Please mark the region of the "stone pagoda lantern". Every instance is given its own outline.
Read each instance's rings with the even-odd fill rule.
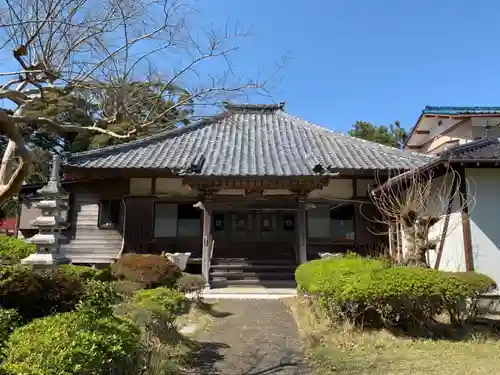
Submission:
[[[35,207],[41,210],[41,215],[31,222],[32,226],[38,229],[38,233],[25,241],[36,245],[36,252],[21,261],[22,264],[26,264],[43,267],[47,267],[56,266],[60,264],[70,263],[70,259],[65,256],[60,247],[61,241],[65,239],[61,231],[67,228],[67,218],[61,214],[68,209],[67,193],[62,189],[59,176],[60,168],[60,155],[54,155],[52,165],[51,175],[47,184],[36,192],[42,196],[42,199],[36,203]]]

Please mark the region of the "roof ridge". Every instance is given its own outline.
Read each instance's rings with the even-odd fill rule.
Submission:
[[[242,112],[255,111],[280,111],[278,110],[284,111],[284,108],[287,102],[282,102],[275,104],[237,104],[227,102],[224,106],[227,111],[235,112],[244,111]]]

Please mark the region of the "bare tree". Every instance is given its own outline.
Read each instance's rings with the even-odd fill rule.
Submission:
[[[0,73],[4,81],[0,89],[0,99],[8,101],[13,112],[0,111],[0,132],[10,139],[3,155],[0,171],[0,202],[17,192],[25,178],[32,154],[18,129],[22,124],[43,127],[57,134],[89,131],[120,139],[129,139],[142,129],[169,118],[173,125],[186,121],[187,117],[194,118],[213,113],[205,108],[216,106],[239,95],[247,95],[250,89],[265,95],[269,79],[243,80],[235,74],[230,57],[239,47],[234,42],[247,34],[238,30],[230,30],[228,24],[218,31],[212,27],[191,24],[196,11],[188,0],[5,0],[0,8],[0,34],[4,56],[11,56],[11,61],[2,65],[12,67]],[[56,114],[52,108],[61,99],[75,96],[84,97],[94,108],[91,114],[91,123],[83,124]],[[183,110],[188,105],[196,110]],[[177,115],[168,117],[169,112]]]
[[[439,245],[453,229],[449,226],[450,216],[455,211],[461,211],[466,204],[470,208],[473,198],[466,201],[460,191],[461,178],[459,173],[451,168],[447,168],[443,176],[434,178],[433,172],[420,173],[413,171],[407,172],[394,181],[387,184],[385,189],[380,189],[370,196],[372,201],[382,215],[380,222],[396,231],[404,237],[404,244],[402,258],[397,260],[406,266],[428,267],[427,255],[430,250],[435,250]],[[431,230],[441,219],[445,223],[439,236],[431,238]],[[398,254],[392,254],[393,257],[398,258]]]

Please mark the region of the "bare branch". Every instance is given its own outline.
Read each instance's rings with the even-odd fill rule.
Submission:
[[[460,192],[461,177],[459,173],[449,167],[436,179],[432,171],[419,173],[415,171],[406,172],[406,178],[401,178],[395,183],[388,184],[385,189],[381,189],[371,196],[373,202],[382,215],[382,219],[375,219],[381,224],[402,236],[404,240],[403,263],[408,265],[427,266],[427,253],[431,250],[435,250],[440,242],[453,231],[453,227],[445,226],[437,233],[432,229],[436,224],[447,217],[455,212],[459,212],[466,206],[470,209],[474,201],[474,195],[468,196],[468,201]],[[379,185],[384,182],[379,180]],[[470,181],[464,181],[467,185]]]
[[[276,71],[265,79],[244,79],[238,76],[230,59],[240,48],[236,42],[249,34],[236,29],[232,30],[227,23],[219,32],[212,26],[189,22],[196,11],[190,0],[7,0],[0,7],[0,36],[3,50],[11,50],[12,64],[7,72],[0,72],[0,99],[5,99],[15,106],[14,115],[0,110],[0,131],[9,138],[0,169],[0,202],[22,183],[31,155],[19,129],[22,125],[47,130],[64,138],[69,133],[91,133],[117,140],[127,140],[143,135],[145,131],[172,128],[211,114],[226,101],[252,94],[269,96],[268,84],[275,77]]]

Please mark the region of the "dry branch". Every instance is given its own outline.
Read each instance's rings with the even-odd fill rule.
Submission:
[[[407,172],[405,178],[401,178],[396,182],[388,184],[371,196],[372,201],[382,215],[381,219],[372,219],[382,224],[387,228],[391,228],[404,237],[403,259],[397,259],[406,265],[428,267],[427,260],[428,252],[436,249],[440,241],[444,241],[445,237],[452,233],[455,227],[447,225],[443,225],[443,232],[437,234],[432,232],[433,227],[439,222],[456,212],[460,212],[466,205],[470,208],[474,201],[474,195],[469,195],[467,202],[463,197],[460,191],[461,175],[451,167],[447,167],[446,171],[438,177],[434,177],[434,172],[419,173],[414,171]],[[379,178],[378,183],[382,186],[383,182]],[[470,185],[470,180],[465,182]]]
[[[210,110],[200,113],[199,108],[220,107],[221,103],[252,92],[268,95],[267,86],[277,71],[264,80],[241,79],[234,73],[230,58],[238,49],[237,40],[248,34],[237,30],[231,32],[227,24],[220,33],[209,27],[191,26],[190,20],[195,11],[190,0],[8,0],[0,7],[0,34],[4,51],[11,51],[12,61],[16,66],[0,74],[6,81],[0,85],[0,99],[14,107],[14,115],[0,110],[0,131],[9,138],[0,169],[0,202],[17,191],[26,175],[31,154],[18,128],[24,124],[48,129],[56,134],[63,135],[69,132],[92,132],[118,139],[129,139],[145,128],[161,123],[161,127],[174,127],[189,120],[212,114]],[[89,120],[83,123],[61,119],[60,114],[48,116],[44,111],[58,99],[63,100],[69,96],[84,100],[90,107],[82,110]]]

